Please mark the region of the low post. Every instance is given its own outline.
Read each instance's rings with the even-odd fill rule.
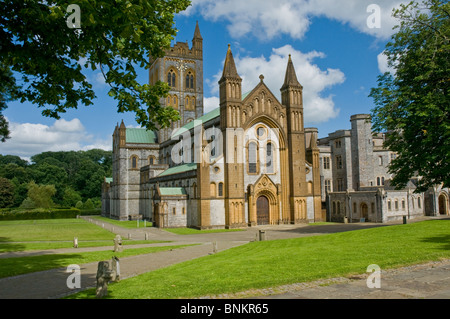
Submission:
[[[148,240],[148,233],[145,233],[145,240]]]
[[[217,253],[217,243],[215,240],[213,243],[213,252],[214,254]]]
[[[266,239],[266,235],[264,230],[259,230],[259,241],[265,241]]]
[[[78,248],[78,238],[76,237],[74,237],[73,243],[73,247],[76,248]]]
[[[102,298],[106,296],[107,294],[107,286],[112,277],[112,273],[110,269],[110,265],[108,261],[99,261],[98,266],[96,278],[97,283],[96,288],[96,298]]]
[[[114,252],[122,252],[123,250],[122,240],[120,235],[116,235],[113,241],[114,243]]]

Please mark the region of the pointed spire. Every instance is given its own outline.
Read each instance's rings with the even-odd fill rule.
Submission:
[[[199,27],[198,22],[197,20],[195,29],[194,34],[194,39],[202,39],[202,38]]]
[[[228,44],[228,48],[223,71],[222,78],[236,78],[241,79],[237,72],[232,52],[231,51],[230,44]]]
[[[282,89],[289,86],[301,86],[301,85],[297,79],[296,73],[295,70],[291,57],[290,53],[286,71],[284,84],[283,85]]]

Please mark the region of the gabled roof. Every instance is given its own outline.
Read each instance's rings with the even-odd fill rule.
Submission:
[[[197,125],[202,125],[209,121],[210,121],[220,116],[220,107],[217,108],[198,118],[186,124],[182,127],[173,133],[172,138],[176,137],[180,135],[184,132],[188,131],[192,129]]]
[[[182,187],[159,187],[159,192],[161,196],[174,196],[187,195],[187,194],[186,190]]]
[[[151,144],[156,143],[156,134],[152,131],[147,130],[143,128],[127,128],[126,131],[126,143],[134,143]]]
[[[169,168],[157,176],[156,177],[166,176],[169,175],[183,173],[189,171],[196,170],[197,168],[197,164],[195,163],[187,163],[189,164],[184,164]]]

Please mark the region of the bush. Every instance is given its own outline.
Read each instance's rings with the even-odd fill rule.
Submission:
[[[67,209],[47,209],[37,208],[39,209],[27,210],[23,210],[12,212],[0,212],[0,220],[24,220],[45,219],[54,219],[71,218],[75,218],[80,214],[80,210],[75,208]]]

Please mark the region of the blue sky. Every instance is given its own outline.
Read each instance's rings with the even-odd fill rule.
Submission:
[[[376,86],[377,76],[387,68],[381,54],[393,33],[392,28],[395,22],[391,16],[392,8],[402,1],[379,0],[298,0],[292,1],[246,0],[193,0],[190,8],[176,17],[176,27],[179,31],[174,41],[191,43],[196,21],[198,21],[203,39],[204,51],[204,101],[206,112],[218,106],[218,80],[221,73],[228,44],[231,45],[238,72],[243,79],[243,91],[250,91],[259,81],[259,75],[263,73],[265,82],[277,97],[282,83],[289,53],[291,54],[299,81],[304,86],[305,126],[319,128],[319,138],[337,130],[350,128],[350,115],[360,113],[369,113],[374,103],[368,96],[372,87]],[[92,148],[112,149],[112,135],[115,125],[123,119],[127,126],[137,127],[133,113],[117,113],[116,101],[107,96],[108,89],[98,72],[87,72],[87,76],[92,82],[97,96],[93,106],[67,111],[59,121],[41,116],[41,109],[28,103],[12,102],[4,113],[10,123],[11,139],[0,145],[0,154],[17,155],[27,159],[40,152],[63,150],[86,150]],[[141,82],[148,82],[147,70],[139,70]],[[374,3],[379,11],[369,10]],[[371,22],[380,22],[374,28]]]

